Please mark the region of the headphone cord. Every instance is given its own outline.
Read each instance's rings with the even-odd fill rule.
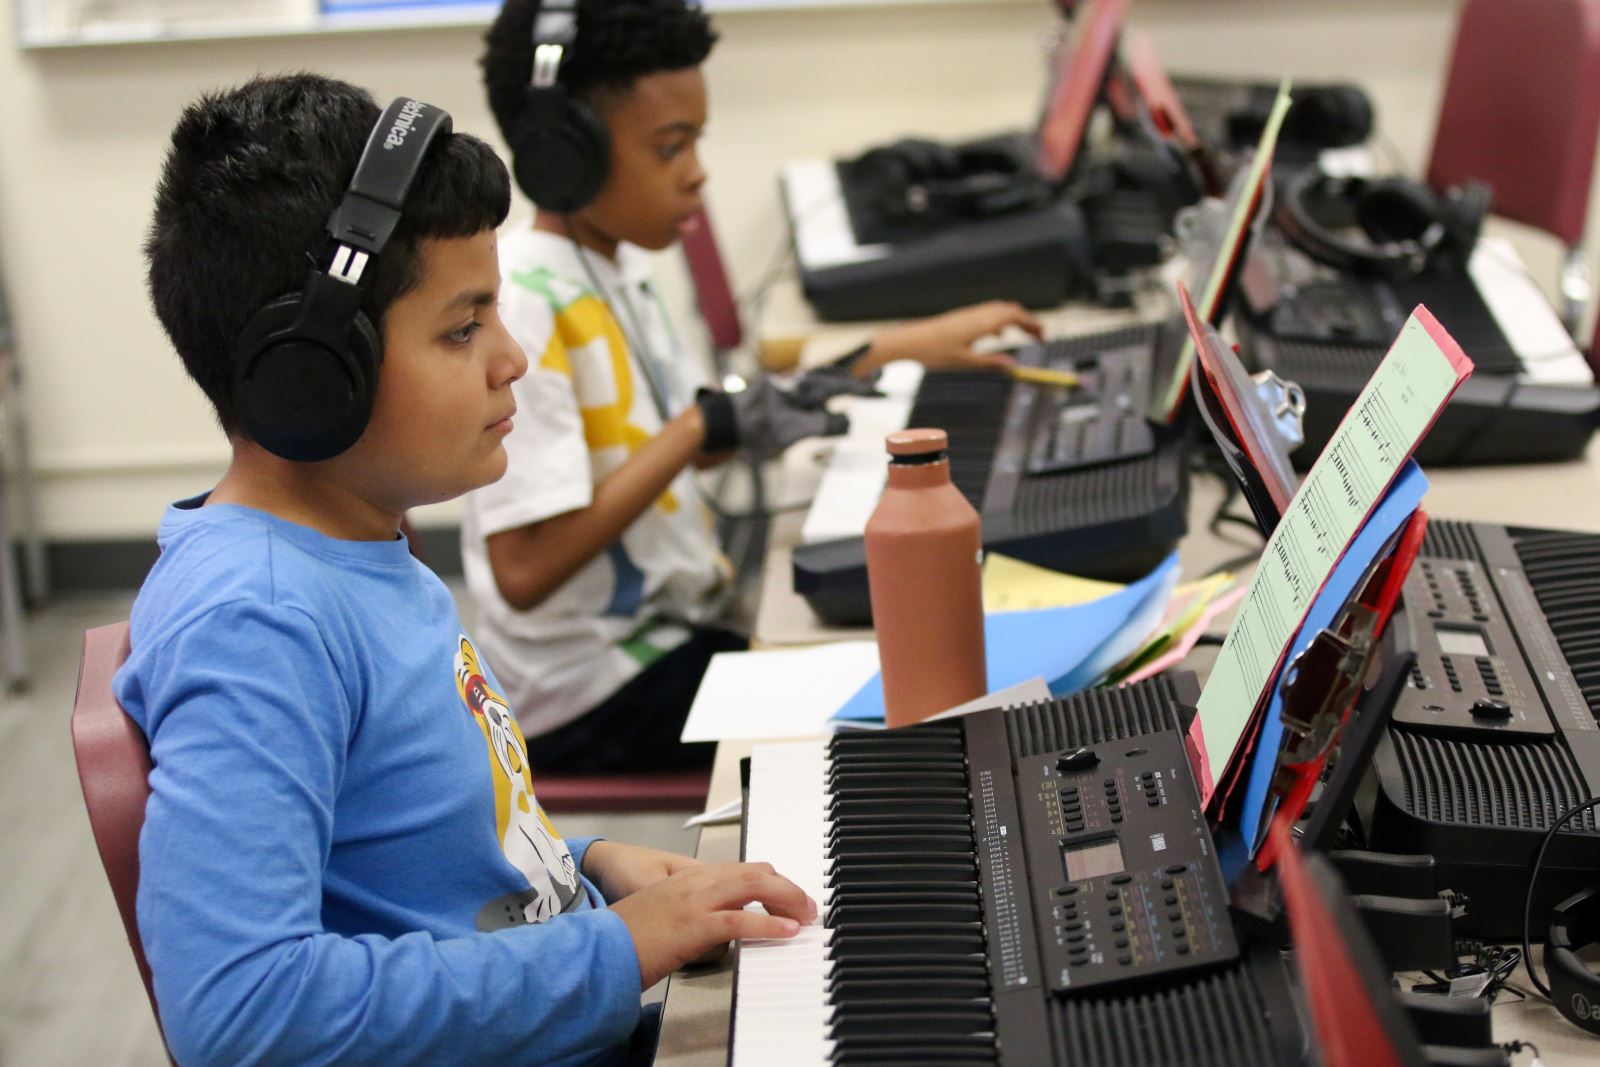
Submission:
[[[657,363],[654,354],[646,342],[646,336],[626,291],[628,285],[618,269],[620,282],[616,295],[623,312],[622,318],[614,316],[629,348],[635,352],[638,364],[654,405],[663,424],[670,420],[673,414],[660,385],[656,380],[654,370]],[[576,255],[597,297],[609,305],[609,295],[589,259],[588,251],[576,238],[573,232],[569,215],[562,213],[559,217],[564,234],[572,244]]]
[[[1538,976],[1533,965],[1531,951],[1531,915],[1536,881],[1549,845],[1562,826],[1583,812],[1600,806],[1600,797],[1596,797],[1569,809],[1556,820],[1545,834],[1535,859],[1529,881],[1525,901],[1522,941],[1523,962],[1531,982],[1537,990],[1547,998],[1553,1001],[1552,992]]]

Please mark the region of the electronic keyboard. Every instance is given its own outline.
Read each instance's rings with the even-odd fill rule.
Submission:
[[[1227,893],[1200,805],[1184,737],[1199,693],[1192,675],[1178,673],[1130,687],[890,731],[841,734],[828,741],[759,748],[751,767],[744,842],[745,859],[769,861],[818,900],[823,920],[789,941],[744,941],[738,951],[730,1063],[738,1067],[835,1064],[1172,1065],[1299,1064],[1307,1055],[1279,952],[1242,950],[1227,910]]]
[[[981,514],[985,548],[1060,571],[1104,580],[1129,581],[1145,575],[1170,553],[1186,530],[1189,446],[1185,425],[1167,426],[1147,419],[1154,381],[1163,392],[1186,334],[1179,322],[1161,322],[1048,341],[1018,350],[1019,363],[1077,373],[1081,385],[1071,389],[1035,385],[985,371],[926,374],[917,388],[905,426],[934,426],[947,430],[952,481]],[[800,545],[793,553],[793,585],[822,620],[837,625],[862,624],[871,618],[863,542],[859,536]]]
[[[1425,466],[1554,461],[1575,458],[1583,452],[1600,416],[1600,392],[1588,367],[1546,301],[1523,271],[1492,244],[1481,241],[1467,274],[1438,274],[1392,279],[1343,273],[1315,264],[1270,228],[1253,254],[1260,280],[1245,287],[1248,298],[1234,319],[1243,358],[1255,369],[1269,369],[1301,386],[1306,395],[1305,444],[1295,458],[1306,465],[1315,460],[1418,303],[1427,307],[1475,363],[1474,375],[1460,387],[1414,455]]]
[[[1462,927],[1478,937],[1520,937],[1527,878],[1542,837],[1558,816],[1600,791],[1600,534],[1433,520],[1404,590],[1416,662],[1396,701],[1390,726],[1373,759],[1377,790],[1370,831],[1371,848],[1432,854],[1439,864],[1439,883],[1472,898]],[[1600,827],[1590,811],[1577,817],[1554,839],[1539,881],[1536,915],[1590,881],[1600,865]]]

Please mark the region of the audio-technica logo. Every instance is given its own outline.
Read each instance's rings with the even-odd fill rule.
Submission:
[[[384,150],[391,150],[400,147],[417,119],[424,110],[425,105],[418,101],[409,99],[402,106],[384,141]]]

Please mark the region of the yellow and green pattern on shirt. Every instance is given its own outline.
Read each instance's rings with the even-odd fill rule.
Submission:
[[[635,391],[626,337],[607,303],[591,289],[577,285],[545,268],[513,271],[512,282],[544,297],[553,309],[555,326],[544,351],[534,360],[535,364],[566,376],[572,383],[597,479],[607,476],[655,435],[632,421]],[[657,506],[670,514],[680,506],[670,487],[657,500]]]

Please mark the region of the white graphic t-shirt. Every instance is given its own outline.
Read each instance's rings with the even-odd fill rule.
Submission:
[[[726,602],[727,572],[714,541],[710,517],[687,470],[621,536],[534,609],[519,612],[501,598],[488,564],[484,541],[495,534],[589,506],[596,486],[660,431],[664,418],[684,409],[707,378],[703,364],[687,357],[649,281],[649,256],[638,248],[622,245],[617,263],[584,251],[560,236],[529,230],[501,238],[501,317],[530,360],[528,373],[512,387],[519,408],[506,443],[510,466],[502,480],[468,494],[462,528],[463,563],[468,587],[480,609],[478,637],[529,737],[556,729],[599,704],[655,659],[683,642],[689,625],[709,622],[720,614]]]

